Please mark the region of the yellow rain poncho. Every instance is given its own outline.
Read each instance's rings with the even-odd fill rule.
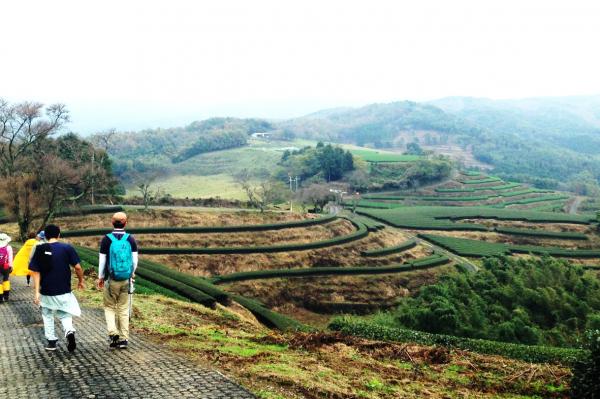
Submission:
[[[18,252],[14,258],[13,263],[13,270],[11,275],[16,276],[24,276],[28,275],[29,271],[28,267],[29,265],[31,251],[33,250],[34,246],[38,241],[34,238],[26,241]]]

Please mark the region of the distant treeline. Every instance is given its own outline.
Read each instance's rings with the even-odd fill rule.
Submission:
[[[184,161],[199,154],[207,152],[239,147],[247,144],[248,134],[244,132],[232,131],[223,131],[208,134],[197,139],[195,143],[181,151],[181,152],[172,158],[172,162],[176,163]]]
[[[274,129],[270,122],[259,119],[212,118],[202,121],[194,122],[184,127],[164,129],[150,129],[137,132],[120,132],[109,135],[105,134],[98,134],[97,139],[101,140],[103,135],[106,146],[115,163],[115,173],[125,181],[130,181],[141,175],[160,175],[164,172],[166,163],[179,163],[197,155],[208,152],[246,146],[248,137],[253,133],[270,131]]]

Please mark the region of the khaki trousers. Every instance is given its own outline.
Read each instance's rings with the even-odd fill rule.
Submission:
[[[115,281],[109,280],[105,282],[103,300],[106,323],[109,335],[118,335],[120,340],[128,340],[129,336],[129,305],[128,296],[129,280],[121,281]]]

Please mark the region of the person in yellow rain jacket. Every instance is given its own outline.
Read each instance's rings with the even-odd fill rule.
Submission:
[[[9,301],[10,285],[9,276],[12,271],[13,261],[13,252],[12,248],[9,244],[11,239],[8,235],[4,233],[0,233],[0,303],[7,302]]]
[[[45,238],[44,231],[40,231],[36,236],[35,233],[31,233],[28,240],[23,245],[16,255],[13,262],[13,271],[10,275],[17,276],[27,276],[27,285],[30,286],[31,274],[29,270],[29,263],[35,251],[35,247],[39,244],[46,242]]]

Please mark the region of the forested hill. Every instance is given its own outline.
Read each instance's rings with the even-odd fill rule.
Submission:
[[[292,135],[314,139],[347,142],[364,145],[402,150],[411,141],[417,141],[435,151],[437,147],[460,149],[469,153],[477,160],[492,166],[495,173],[505,178],[524,181],[548,188],[555,188],[561,183],[572,181],[594,181],[600,178],[600,136],[600,96],[511,100],[495,100],[461,97],[446,98],[427,103],[399,102],[384,104],[374,104],[358,108],[343,108],[322,111],[299,118],[280,123],[280,127]]]
[[[431,104],[441,108],[446,112],[478,126],[487,132],[481,141],[474,144],[474,153],[479,160],[493,164],[499,173],[522,180],[530,176],[538,176],[550,180],[583,180],[600,177],[600,100],[600,96],[574,97],[536,98],[514,100],[495,100],[464,97],[453,97],[432,101]]]
[[[132,167],[131,162],[136,162],[138,167],[151,163],[155,164],[178,163],[202,153],[239,147],[246,145],[249,136],[253,133],[265,132],[273,129],[270,123],[261,119],[213,118],[194,122],[184,127],[149,129],[136,132],[120,132],[112,134],[103,133],[95,136],[95,141],[104,142],[109,152],[115,159],[118,172],[122,175],[126,171],[120,170],[128,167],[122,161],[127,160]]]
[[[455,135],[477,135],[481,133],[481,129],[462,118],[456,117],[445,112],[439,108],[431,105],[407,101],[382,104],[373,104],[358,108],[339,108],[321,111],[299,118],[286,121],[279,124],[282,129],[292,132],[296,136],[320,140],[355,143],[360,145],[367,144],[375,144],[379,146],[391,147],[399,132],[409,130],[435,131]]]
[[[268,131],[274,129],[269,122],[259,119],[212,118],[206,120],[193,122],[185,127],[150,129],[137,132],[125,132],[117,133],[109,138],[109,152],[118,159],[122,158],[137,159],[158,156],[162,158],[166,157],[173,162],[180,162],[199,154],[206,152],[238,147],[246,145],[248,136],[254,133]]]

